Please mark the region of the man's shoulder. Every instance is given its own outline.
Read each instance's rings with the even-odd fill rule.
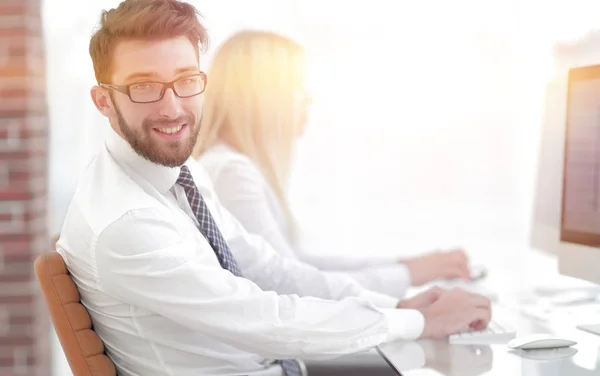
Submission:
[[[89,165],[81,177],[72,199],[63,227],[63,231],[75,228],[79,230],[83,229],[97,235],[104,229],[129,212],[160,206],[158,201],[147,192],[128,174],[126,170],[115,161],[106,153],[99,153]]]

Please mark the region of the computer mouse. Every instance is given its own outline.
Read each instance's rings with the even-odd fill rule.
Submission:
[[[487,268],[486,268],[482,265],[474,265],[470,267],[470,276],[469,280],[472,282],[475,282],[480,280],[486,277],[487,275]]]
[[[532,335],[520,336],[510,341],[507,346],[512,349],[519,349],[524,350],[539,349],[560,348],[569,347],[577,344],[577,342],[549,334],[534,334]]]
[[[541,349],[532,349],[528,350],[520,349],[510,350],[507,352],[524,358],[534,360],[540,360],[547,361],[561,359],[571,357],[577,353],[577,349],[570,347],[565,347],[563,348]]]

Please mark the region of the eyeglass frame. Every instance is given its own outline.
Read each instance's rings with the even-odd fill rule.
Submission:
[[[99,86],[104,88],[113,89],[119,92],[127,95],[131,102],[136,103],[145,104],[150,103],[154,103],[158,102],[163,99],[164,95],[169,87],[178,98],[190,98],[201,94],[205,91],[207,84],[207,74],[204,72],[200,72],[198,73],[179,78],[175,80],[169,82],[151,81],[146,81],[131,83],[132,84],[121,85],[105,84],[99,83]],[[130,87],[134,85],[138,85],[141,84],[162,84],[162,89],[160,93],[160,97],[156,100],[148,102],[144,102],[134,101],[131,96]],[[203,89],[199,93],[187,96],[180,96],[177,92],[174,86],[174,83],[191,77],[202,77],[204,84]]]

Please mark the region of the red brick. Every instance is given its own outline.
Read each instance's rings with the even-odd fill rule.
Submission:
[[[9,39],[21,37],[25,36],[29,31],[28,30],[25,26],[21,26],[23,27],[13,28],[0,28],[0,38],[4,38]],[[0,19],[0,23],[2,21],[1,17]]]
[[[22,237],[24,238],[15,237],[14,236],[12,240],[10,237],[5,237],[9,240],[4,240],[0,246],[0,250],[5,257],[9,257],[25,253],[31,248],[32,242],[31,237]]]
[[[46,173],[47,169],[47,164],[45,156],[41,155],[35,156],[28,155],[28,152],[22,152],[22,154],[16,154],[13,152],[5,152],[3,153],[0,149],[0,160],[6,161],[10,163],[11,170],[23,171],[24,170],[29,171],[33,173]]]
[[[39,209],[36,211],[28,211],[23,214],[22,219],[26,222],[37,221],[35,220],[44,219],[45,221],[46,214],[45,216],[46,212],[45,208],[41,208],[43,209]]]
[[[5,336],[0,336],[0,347],[3,346],[9,346],[13,348],[23,346],[31,346],[35,343],[35,339],[31,337],[19,336],[15,337]]]
[[[29,153],[26,151],[21,150],[15,151],[4,151],[0,150],[0,160],[5,161],[10,161],[12,164],[12,161],[19,161],[17,160],[26,161],[29,157]]]
[[[21,304],[33,303],[34,300],[32,295],[18,295],[16,296],[0,296],[0,304],[12,304],[16,303]]]
[[[48,134],[46,123],[46,119],[36,121],[27,121],[25,125],[20,129],[20,138],[26,139],[29,138],[35,138],[39,137],[43,138],[47,138]],[[44,126],[37,125],[35,124],[41,124]]]
[[[0,201],[17,201],[30,199],[32,196],[30,192],[8,188],[9,189],[6,189],[0,190]]]
[[[32,276],[27,274],[19,275],[6,275],[1,272],[0,273],[0,285],[2,285],[6,283],[11,283],[26,282],[31,280]],[[33,257],[30,262],[34,261]]]
[[[10,63],[16,63],[23,62],[26,66],[27,62],[26,56],[29,54],[28,53],[29,48],[27,35],[23,33],[19,35],[7,36],[3,35],[8,31],[13,29],[4,29],[0,28],[0,45],[5,47],[1,50],[3,55],[3,64]],[[1,15],[0,20],[1,22]]]
[[[35,175],[28,171],[19,171],[9,170],[9,178],[11,182],[11,183],[18,182],[28,181],[29,179],[34,177]]]
[[[14,76],[9,77],[0,77],[0,98],[5,98],[28,97],[30,96],[37,99],[45,99],[46,89],[46,84],[44,80],[40,78]],[[6,123],[8,119],[4,120],[5,121],[0,120],[0,123]]]
[[[33,150],[26,150],[23,148],[16,150],[4,148],[0,143],[0,160],[10,165],[11,168],[26,170],[38,171],[42,169],[47,169],[47,164],[44,151],[40,153]],[[41,162],[41,166],[36,163]]]
[[[31,242],[25,243],[14,242],[0,246],[0,252],[2,252],[4,256],[5,269],[0,269],[0,274],[22,274],[32,265],[27,265],[31,260],[31,256],[33,245],[33,239]],[[13,270],[8,270],[9,266]]]
[[[31,151],[30,155],[35,155],[35,153],[45,152],[47,149],[47,138],[45,137],[29,137],[24,140],[25,147],[26,145],[27,150]]]
[[[0,117],[13,117],[17,118],[19,117],[23,117],[27,114],[28,110],[28,101],[24,98],[0,98]]]
[[[11,117],[20,118],[24,117],[28,114],[43,114],[46,110],[46,103],[44,98],[34,98],[31,97],[27,98],[8,98],[4,99],[0,98],[0,117]]]
[[[0,14],[5,15],[25,15],[28,11],[26,1],[12,0],[14,1],[4,1],[0,2]]]
[[[22,77],[0,77],[0,88],[7,89],[23,89],[27,88],[32,85],[31,84],[28,80]],[[0,124],[5,121],[6,120],[0,120]]]
[[[9,315],[9,321],[8,319],[9,326],[16,325],[31,325],[35,324],[35,319],[32,314],[27,314],[29,315]]]
[[[17,98],[26,97],[28,93],[28,90],[24,89],[4,89],[0,86],[0,97],[5,98]]]
[[[20,351],[22,354],[17,353],[17,361],[24,363],[18,363],[21,365],[33,366],[35,364],[34,347],[32,346],[22,346]],[[0,348],[0,367],[13,367],[15,359],[15,349],[4,346]],[[25,355],[25,358],[23,359],[21,354]]]
[[[0,297],[21,296],[34,296],[37,292],[37,284],[33,283],[33,280],[28,280],[30,281],[8,283],[4,285],[2,290],[0,290]]]
[[[8,64],[0,65],[0,76],[9,77],[27,77],[30,72],[29,68],[24,60],[22,63],[11,62]]]
[[[29,304],[13,304],[7,307],[9,317],[14,316],[18,316],[16,317],[23,316],[32,315],[37,319],[38,319],[36,314],[35,305]]]
[[[0,29],[16,29],[24,27],[27,28],[28,19],[27,15],[23,14],[17,14],[19,15],[12,14],[0,13]]]
[[[33,325],[23,324],[18,324],[16,325],[10,325],[8,335],[11,335],[15,337],[31,337],[35,336],[35,333],[33,329]]]
[[[43,178],[47,175],[40,171],[35,172],[27,170],[26,171],[9,168],[8,173],[8,177],[10,184],[25,183],[29,183],[31,180]]]
[[[25,222],[27,227],[29,231],[37,233],[41,233],[41,232],[46,230],[46,224],[47,220],[45,216],[38,216],[40,217],[33,218]]]
[[[26,191],[30,191],[29,188],[29,182],[25,181],[15,181],[13,182],[9,182],[9,186],[13,189]],[[0,192],[2,189],[3,188],[0,188]]]
[[[33,241],[32,237],[28,234],[5,235],[4,235],[0,234],[0,251],[2,250],[2,246],[7,243],[10,242],[29,241]]]
[[[24,123],[22,129],[23,130],[28,132],[39,131],[41,135],[48,135],[48,124],[49,124],[47,116],[29,116],[24,119]],[[43,96],[39,99],[45,100]],[[32,96],[34,94],[31,92]]]
[[[22,63],[26,66],[32,64],[36,66],[43,63],[44,44],[42,38],[40,38],[26,34],[9,36],[5,36],[2,34],[2,29],[0,29],[0,45],[4,46],[2,52],[4,55],[4,61],[8,61],[10,63]],[[30,33],[30,30],[25,32]],[[5,30],[4,33],[8,33]]]
[[[0,367],[13,367],[15,366],[14,362],[14,358],[11,350],[11,352],[3,356],[0,356]],[[35,364],[36,359],[31,354],[27,354],[27,357],[25,358],[25,362],[21,363],[23,361],[21,360],[19,361],[19,365],[26,365],[29,367],[34,366]],[[16,375],[16,373],[14,373],[11,375]],[[0,376],[2,375],[1,373]]]
[[[4,263],[6,265],[0,273],[5,276],[15,276],[28,275],[31,271],[32,263],[37,255],[33,248],[31,247],[24,251],[19,253],[17,252],[10,254],[5,255]]]

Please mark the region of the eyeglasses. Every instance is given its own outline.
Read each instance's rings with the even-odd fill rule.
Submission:
[[[160,101],[163,97],[167,89],[171,88],[177,97],[182,98],[189,98],[201,94],[205,90],[207,82],[207,75],[203,72],[188,76],[169,82],[137,82],[132,84],[124,85],[98,84],[102,87],[116,90],[127,95],[132,102],[137,103],[151,103]]]

